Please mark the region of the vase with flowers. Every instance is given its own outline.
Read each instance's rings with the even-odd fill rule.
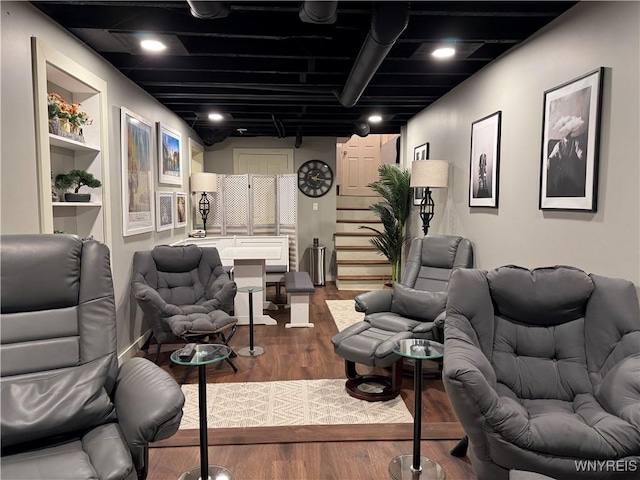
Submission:
[[[81,103],[69,103],[57,93],[49,93],[47,99],[49,126],[49,132],[66,137],[85,142],[82,133],[82,127],[93,123],[86,112],[80,110]]]

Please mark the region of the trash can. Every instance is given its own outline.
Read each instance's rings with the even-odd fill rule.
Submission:
[[[318,245],[318,239],[314,237],[313,245],[310,249],[310,277],[314,285],[319,286],[325,286],[325,255],[326,247]]]

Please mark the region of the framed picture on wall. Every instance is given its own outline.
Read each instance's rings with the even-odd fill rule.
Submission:
[[[501,126],[501,110],[494,113],[472,123],[471,132],[471,139],[469,193],[469,207],[481,207],[498,208],[498,194]]]
[[[541,210],[579,210],[595,212],[597,207],[597,188],[600,124],[604,67],[600,68],[544,92],[544,99],[539,206]]]
[[[182,185],[183,176],[182,173],[182,148],[181,134],[158,121],[158,159],[159,183],[173,185]]]
[[[187,214],[188,210],[187,205],[187,193],[183,192],[175,192],[174,205],[175,203],[174,226],[175,228],[186,227],[188,219]]]
[[[153,165],[153,127],[151,123],[138,115],[123,107],[121,107],[121,133],[122,195],[123,237],[154,231],[154,188]]]
[[[428,142],[414,148],[413,161],[424,160],[429,159],[429,144]],[[413,188],[413,205],[420,205],[424,196],[425,192],[425,188]]]
[[[162,192],[158,191],[156,198],[156,208],[157,222],[156,231],[160,232],[161,231],[172,229],[174,225],[174,196],[173,192]]]

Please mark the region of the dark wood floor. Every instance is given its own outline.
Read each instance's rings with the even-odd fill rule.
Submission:
[[[412,453],[411,427],[396,425],[383,430],[379,426],[335,427],[296,430],[292,427],[264,429],[228,429],[210,432],[209,461],[213,464],[224,465],[232,471],[236,480],[373,480],[389,478],[388,465],[393,456]],[[265,354],[256,358],[238,357],[233,360],[239,371],[235,374],[229,365],[223,363],[210,366],[207,371],[207,382],[243,382],[335,378],[344,378],[344,361],[334,353],[330,340],[337,330],[325,303],[325,299],[352,299],[358,292],[337,291],[333,284],[317,288],[311,299],[311,320],[316,327],[287,329],[284,325],[288,322],[289,312],[281,307],[279,312],[269,312],[278,322],[278,326],[255,326],[255,344],[265,348]],[[423,440],[421,444],[422,455],[441,463],[448,480],[474,480],[475,476],[468,460],[452,457],[447,453],[456,443],[462,431],[445,393],[441,380],[435,377],[425,377],[423,393]],[[197,432],[180,432],[170,439],[155,445],[150,450],[149,480],[175,479],[183,472],[199,465]],[[178,345],[164,345],[158,364],[181,382],[186,372],[182,367],[170,367],[169,355]],[[412,413],[414,396],[412,377],[404,378],[401,396]],[[238,331],[229,344],[236,350],[248,344],[248,327],[238,327]],[[284,303],[286,299],[276,295],[274,287],[269,287],[266,297],[277,303]],[[197,383],[197,373],[195,369],[186,377],[186,383]],[[156,346],[152,345],[146,357],[153,359]],[[425,440],[425,438],[444,438],[448,440]]]

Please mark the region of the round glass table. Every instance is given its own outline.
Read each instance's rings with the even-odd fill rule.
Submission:
[[[416,339],[406,339],[397,342],[393,352],[401,356],[415,360],[414,375],[414,394],[415,398],[414,409],[413,455],[400,455],[394,458],[389,465],[389,473],[394,480],[441,480],[445,479],[445,473],[438,463],[421,456],[420,451],[422,415],[422,361],[436,359],[443,357],[444,345],[430,340]]]
[[[178,351],[173,352],[170,357],[172,362],[179,365],[190,366],[197,366],[199,374],[198,388],[199,404],[200,461],[200,466],[186,472],[179,477],[179,480],[232,480],[233,477],[230,471],[225,467],[208,464],[208,437],[206,396],[206,366],[215,363],[225,360],[231,355],[232,351],[228,346],[217,344],[200,344],[195,346],[196,352],[190,360],[180,360]],[[202,471],[208,472],[207,476],[200,475]]]
[[[254,346],[254,323],[253,300],[253,293],[263,291],[263,287],[259,286],[246,286],[242,287],[238,287],[236,291],[243,293],[248,293],[249,309],[249,347],[244,347],[238,350],[237,354],[243,356],[257,356],[264,353],[264,349],[258,346]]]

